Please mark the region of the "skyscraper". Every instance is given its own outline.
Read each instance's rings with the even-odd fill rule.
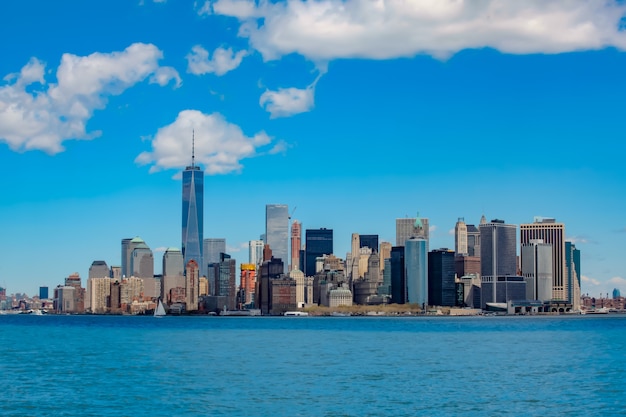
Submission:
[[[418,217],[414,218],[402,218],[396,219],[396,246],[404,246],[407,240],[413,237],[423,237],[427,242],[427,249],[428,251],[429,231],[429,220],[426,218],[420,218],[418,212]]]
[[[572,243],[566,240],[565,244],[566,272],[568,286],[573,289],[570,293],[569,301],[572,305],[574,310],[576,311],[580,310],[581,282],[581,263],[580,250]]]
[[[407,302],[423,306],[429,304],[428,295],[428,259],[427,240],[421,237],[414,237],[409,239],[405,243],[405,270],[406,290]]]
[[[464,255],[468,254],[468,229],[466,223],[464,222],[464,218],[459,218],[455,226],[455,253],[458,255]]]
[[[562,301],[570,301],[570,296],[573,289],[566,278],[565,229],[564,223],[557,223],[553,218],[545,218],[535,217],[533,224],[520,224],[520,241],[522,245],[529,243],[533,240],[540,239],[545,243],[552,245],[552,257],[553,261],[552,282],[552,299]]]
[[[405,267],[405,246],[393,246],[390,253],[390,260],[389,264],[390,268],[390,279],[391,283],[390,287],[391,297],[391,302],[397,304],[402,304],[406,303],[406,290]]]
[[[289,219],[288,206],[284,204],[268,204],[266,207],[266,241],[265,243],[269,245],[274,258],[281,259],[283,262],[284,272],[286,272],[286,266],[289,261],[288,253],[289,245]]]
[[[249,243],[249,263],[258,266],[263,262],[263,256],[264,242],[261,240],[250,240]]]
[[[92,261],[92,264],[89,269],[88,278],[110,278],[110,270],[108,266],[105,261],[100,260]]]
[[[552,245],[544,243],[542,239],[534,239],[526,243],[521,243],[521,271],[526,283],[526,299],[531,300],[549,301],[552,299],[553,265],[553,257]]]
[[[305,246],[305,266],[304,271],[306,276],[314,276],[316,272],[316,259],[324,255],[329,255],[333,254],[333,229],[320,228],[322,229],[306,229],[305,236],[306,241]]]
[[[192,163],[183,171],[182,190],[182,252],[184,260],[184,265],[187,266],[190,260],[194,260],[198,266],[203,265],[203,202],[204,180],[204,173],[195,163],[194,143],[192,138]]]
[[[359,246],[360,248],[367,247],[371,249],[377,253],[379,252],[379,236],[377,235],[359,235]]]
[[[130,248],[130,243],[133,238],[124,238],[121,242],[121,271],[122,277],[130,277],[131,273],[130,272],[130,254],[132,250]]]
[[[428,301],[430,305],[441,306],[455,306],[455,301],[456,290],[455,281],[455,253],[447,249],[439,249],[428,252]]]
[[[201,269],[201,276],[207,276],[207,265],[210,263],[215,263],[220,262],[221,256],[222,253],[226,253],[226,238],[205,238],[203,241],[203,263]]]
[[[299,254],[301,247],[302,243],[301,223],[296,220],[294,220],[291,225],[291,262],[289,266],[290,271],[295,270],[299,270],[302,268],[299,264]]]
[[[506,284],[509,276],[514,277],[517,273],[516,231],[517,229],[515,225],[505,224],[503,220],[494,219],[489,223],[483,222],[479,225],[481,245],[481,275],[483,299],[483,305],[489,302],[495,302],[500,299],[497,296],[498,284],[502,278]]]
[[[145,242],[141,238],[137,237],[132,240],[129,245],[132,249],[130,260],[130,276],[141,278],[154,278],[154,263],[153,254],[151,250]]]

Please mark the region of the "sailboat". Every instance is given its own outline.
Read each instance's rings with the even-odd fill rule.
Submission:
[[[166,312],[163,304],[160,298],[158,301],[158,305],[154,312],[154,317],[160,318],[161,317],[166,316]]]

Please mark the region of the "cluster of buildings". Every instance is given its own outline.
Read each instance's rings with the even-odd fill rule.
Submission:
[[[182,178],[182,230],[181,248],[171,247],[163,253],[161,275],[155,275],[153,251],[140,237],[122,239],[120,266],[109,266],[101,260],[92,262],[84,289],[78,274],[72,274],[50,294],[40,294],[39,305],[59,313],[120,313],[140,314],[153,310],[160,298],[171,314],[248,310],[273,315],[313,305],[333,307],[356,304],[416,304],[425,310],[428,306],[461,307],[479,309],[513,308],[515,312],[572,312],[581,309],[580,252],[574,244],[565,240],[565,225],[550,218],[535,218],[533,222],[517,226],[498,219],[488,221],[483,215],[478,225],[466,224],[462,217],[455,224],[455,248],[429,249],[429,220],[420,216],[396,219],[396,243],[380,242],[377,234],[352,234],[350,251],[342,259],[334,254],[332,229],[302,229],[302,223],[292,219],[287,204],[266,204],[265,233],[257,240],[250,240],[248,260],[238,264],[226,251],[226,240],[222,238],[204,238],[203,206],[204,196],[204,172],[195,164],[192,152],[192,163],[184,170]]]

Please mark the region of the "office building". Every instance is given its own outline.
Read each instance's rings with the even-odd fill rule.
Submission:
[[[463,218],[459,218],[455,226],[455,253],[458,255],[468,255],[468,231],[467,226]]]
[[[483,304],[487,302],[496,302],[488,300],[502,299],[497,297],[498,286],[492,284],[501,277],[517,275],[516,225],[506,224],[503,220],[495,219],[488,223],[486,222],[479,226],[481,245],[481,276],[483,300]],[[493,292],[487,297],[485,297],[486,287]],[[521,299],[525,298],[525,292]]]
[[[264,241],[262,240],[250,240],[249,243],[249,263],[255,265],[260,265],[263,261],[263,257]]]
[[[448,306],[452,307],[456,304],[455,267],[455,252],[447,249],[439,249],[428,252],[428,301],[430,305],[437,306]]]
[[[428,244],[425,238],[419,237],[414,237],[409,239],[405,243],[405,251],[404,255],[405,269],[406,295],[406,302],[424,307],[429,304],[428,295],[428,252],[427,248]]]
[[[379,258],[380,260],[380,265],[381,271],[383,271],[385,267],[385,260],[390,258],[391,254],[391,250],[392,246],[390,242],[381,242],[379,246],[380,252]]]
[[[210,263],[215,263],[220,262],[220,257],[222,253],[226,253],[226,238],[205,238],[203,241],[203,263],[201,269],[201,276],[207,276],[207,265]]]
[[[81,284],[81,279],[78,273],[76,272],[69,275],[65,280],[65,287],[74,287],[74,292],[72,293],[74,298],[72,305],[73,311],[71,312],[79,313],[83,313],[85,310],[85,288]]]
[[[153,278],[154,274],[154,263],[153,254],[151,250],[145,242],[141,238],[137,237],[132,240],[130,246],[132,249],[130,260],[130,268],[131,276],[142,278]]]
[[[536,217],[533,223],[520,225],[520,244],[527,244],[534,240],[542,239],[544,244],[550,244],[552,248],[553,271],[552,272],[552,300],[570,302],[573,294],[573,288],[568,281],[566,275],[565,230],[565,225],[562,223],[558,223],[552,218],[548,218]]]
[[[322,229],[306,229],[305,236],[305,266],[304,271],[306,276],[313,276],[316,272],[316,262],[317,258],[333,254],[333,229],[320,228]]]
[[[172,295],[183,293],[184,295],[185,286],[184,265],[184,261],[181,250],[177,248],[171,247],[166,249],[163,255],[162,264],[163,278],[161,288],[161,297],[164,303],[170,304],[173,302],[184,302],[184,298],[181,301],[180,297],[174,297],[177,301],[172,301]]]
[[[566,264],[566,275],[567,279],[566,281],[568,285],[572,289],[569,301],[575,311],[579,311],[581,306],[580,304],[581,294],[581,255],[580,250],[572,243],[566,240],[565,244]]]
[[[182,252],[185,266],[189,266],[189,261],[194,260],[197,265],[203,265],[203,217],[204,173],[195,163],[194,143],[192,138],[192,158],[191,165],[186,167],[183,172],[182,185]]]
[[[289,219],[288,206],[284,204],[268,204],[266,207],[266,239],[265,243],[269,245],[274,257],[282,260],[285,268],[283,272],[287,271],[286,267],[289,261],[288,253],[289,245]]]
[[[122,277],[131,277],[130,268],[130,258],[131,254],[130,243],[133,238],[125,238],[121,240],[121,271]]]
[[[196,311],[198,308],[199,284],[199,266],[195,260],[191,259],[186,263],[185,274],[185,302],[187,311]]]
[[[396,219],[396,246],[404,246],[406,241],[413,237],[420,237],[426,240],[427,246],[428,248],[429,234],[429,220],[426,218],[420,218],[418,212],[418,217],[414,218],[402,218]]]
[[[475,257],[480,258],[480,231],[475,225],[471,224],[466,226],[467,234],[467,255],[471,257]]]
[[[39,296],[40,300],[43,300],[48,299],[49,293],[49,288],[46,286],[42,286],[40,287],[39,288]]]
[[[242,308],[253,306],[255,302],[256,274],[256,270],[257,266],[254,264],[240,264],[240,292],[241,296],[240,296]]]
[[[359,247],[362,248],[366,247],[371,249],[374,252],[378,253],[379,251],[379,236],[377,235],[359,235]]]
[[[302,246],[302,236],[301,223],[296,220],[294,220],[291,225],[291,261],[289,267],[289,271],[296,270],[301,270],[299,259],[300,250]]]
[[[532,239],[530,242],[521,244],[521,272],[526,282],[526,300],[538,300],[543,302],[552,300],[553,268],[553,254],[552,245],[544,243],[542,239]]]
[[[404,246],[395,246],[391,248],[389,265],[391,286],[391,302],[397,304],[402,304],[406,303],[406,291],[405,268],[405,260],[404,258],[405,250]]]
[[[98,261],[93,261],[89,269],[88,278],[110,278],[110,270],[108,266],[105,261],[97,260]]]
[[[229,310],[236,310],[236,261],[230,257],[231,256],[222,252],[219,264],[219,273],[216,285],[215,295],[225,297],[227,301],[225,307]]]
[[[461,277],[467,275],[473,275],[480,276],[481,270],[481,266],[480,257],[476,256],[459,255],[457,254],[455,258],[455,271],[457,277]]]
[[[111,279],[107,277],[89,277],[87,284],[86,299],[85,306],[86,310],[96,314],[101,314],[106,313],[109,309],[111,283]]]

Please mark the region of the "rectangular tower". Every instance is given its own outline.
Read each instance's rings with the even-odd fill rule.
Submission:
[[[429,220],[426,218],[421,218],[418,217],[414,218],[402,218],[396,219],[396,246],[404,246],[407,240],[413,237],[420,237],[425,239],[428,247],[429,235]]]
[[[544,218],[536,217],[532,224],[524,224],[520,225],[520,241],[521,245],[529,243],[534,240],[541,239],[544,243],[552,245],[552,257],[553,261],[552,280],[552,300],[571,302],[572,287],[566,278],[565,236],[565,225],[562,223],[557,223],[553,218]]]
[[[316,259],[324,255],[329,255],[333,254],[333,229],[320,228],[322,229],[307,229],[305,233],[305,262],[304,271],[306,276],[314,276],[316,271]]]
[[[286,266],[289,261],[288,253],[289,239],[289,219],[288,206],[284,204],[268,204],[266,207],[266,242],[271,248],[273,257],[280,259],[283,263],[284,272],[286,272]]]

